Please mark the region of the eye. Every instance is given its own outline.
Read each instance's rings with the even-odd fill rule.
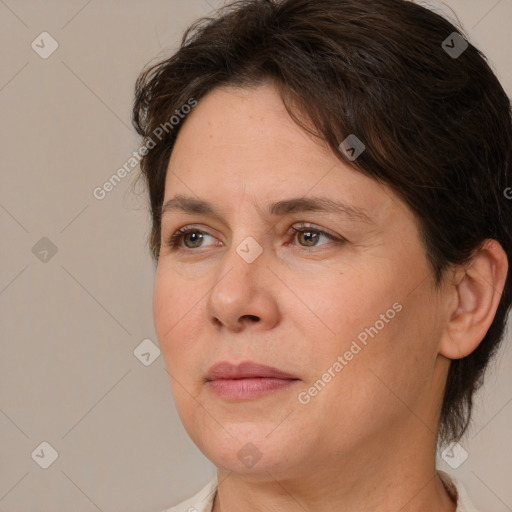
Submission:
[[[193,227],[186,226],[181,228],[172,234],[168,242],[168,246],[173,250],[180,250],[195,249],[204,247],[203,243],[208,237],[213,239],[214,237],[205,232]],[[214,245],[213,243],[208,245]]]
[[[294,238],[296,238],[300,245],[307,248],[326,245],[330,242],[339,243],[346,241],[342,238],[329,233],[325,231],[303,223],[297,227],[292,225],[292,230],[295,234]],[[328,241],[325,243],[318,243],[323,238]]]
[[[186,226],[174,232],[168,240],[167,245],[172,251],[188,251],[214,245],[223,245],[211,235],[199,229],[192,226]],[[339,244],[343,244],[346,240],[340,237],[305,223],[299,225],[290,227],[294,237],[292,238],[297,240],[299,246],[306,249],[324,246],[330,243]],[[205,244],[208,239],[211,239],[211,243]],[[321,243],[323,239],[325,243]]]

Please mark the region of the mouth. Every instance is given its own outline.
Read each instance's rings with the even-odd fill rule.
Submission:
[[[261,397],[287,388],[297,383],[300,379],[292,375],[275,368],[249,361],[238,364],[232,364],[228,362],[221,362],[214,365],[210,368],[206,377],[206,385],[219,396],[227,400],[246,400]]]

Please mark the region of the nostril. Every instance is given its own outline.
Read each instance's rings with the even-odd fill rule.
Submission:
[[[256,322],[259,322],[260,320],[261,319],[257,316],[253,315],[245,315],[241,317],[241,320],[246,319]]]

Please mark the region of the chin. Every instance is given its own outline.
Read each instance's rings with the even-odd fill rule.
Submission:
[[[277,431],[269,435],[275,427],[264,424],[259,425],[254,423],[224,424],[225,430],[218,424],[215,433],[211,432],[208,438],[204,438],[204,430],[200,440],[196,438],[194,440],[204,454],[217,468],[242,475],[250,476],[257,480],[268,480],[269,475],[288,474],[301,465],[297,457],[298,453],[296,447],[304,443],[294,440],[289,436],[284,440]]]

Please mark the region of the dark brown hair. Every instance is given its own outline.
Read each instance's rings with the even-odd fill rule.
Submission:
[[[215,17],[201,19],[188,29],[177,52],[169,58],[146,69],[137,80],[132,122],[150,149],[141,161],[141,169],[149,190],[153,226],[149,243],[155,260],[159,258],[160,224],[167,166],[181,124],[170,126],[169,121],[187,102],[200,100],[208,92],[221,85],[252,87],[269,80],[276,85],[291,116],[297,123],[327,142],[339,158],[347,162],[337,146],[352,133],[365,144],[366,150],[351,164],[359,171],[389,186],[411,209],[417,218],[436,285],[440,284],[447,268],[466,263],[487,238],[499,241],[511,262],[512,248],[512,203],[503,193],[511,184],[511,151],[512,129],[510,101],[482,53],[471,44],[459,55],[450,54],[444,42],[448,37],[449,47],[454,47],[453,32],[463,33],[442,16],[406,0],[241,0],[222,9]],[[440,414],[439,439],[445,442],[460,439],[469,424],[474,393],[482,383],[484,371],[503,338],[507,315],[512,299],[511,271],[493,322],[478,348],[468,356],[451,362]],[[167,122],[164,136],[154,137]],[[457,43],[461,49],[465,39],[459,38]]]

